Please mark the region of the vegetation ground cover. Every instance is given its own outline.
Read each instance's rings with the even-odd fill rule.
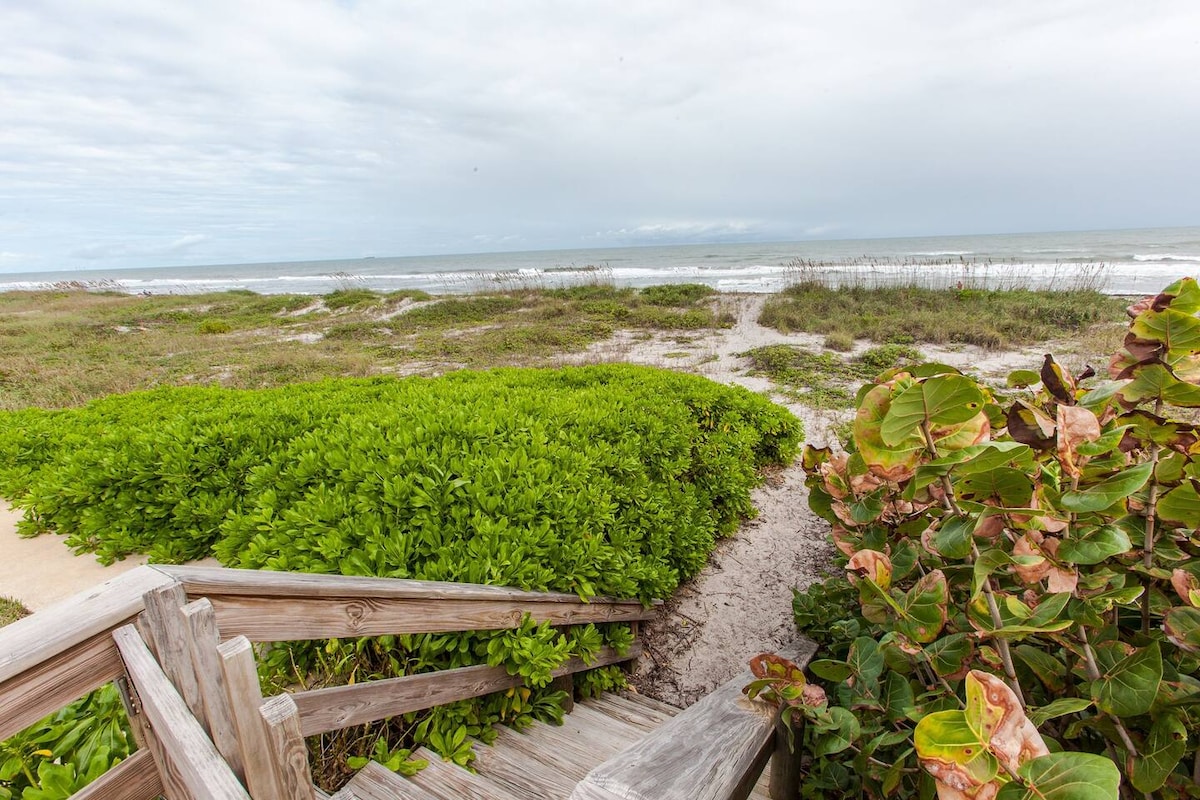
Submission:
[[[439,378],[339,380],[260,391],[189,387],[112,397],[70,410],[29,409],[0,415],[0,491],[27,511],[22,530],[64,532],[70,545],[110,559],[146,551],[156,560],[177,561],[213,554],[232,566],[497,584],[529,589],[642,598],[663,598],[704,564],[715,541],[753,513],[748,494],[762,467],[790,462],[803,435],[798,419],[758,394],[688,375],[626,364],[551,370],[466,371]],[[314,746],[321,780],[332,787],[353,759],[382,746],[388,754],[423,741],[453,759],[470,760],[468,734],[487,739],[493,722],[520,725],[532,715],[555,716],[559,697],[545,689],[552,669],[570,656],[589,657],[605,644],[621,649],[632,641],[627,625],[589,626],[566,633],[529,624],[515,632],[399,637],[272,648],[263,655],[272,687],[342,682],[480,663],[504,664],[539,691],[458,703],[371,729],[332,736]],[[621,684],[621,671],[610,668],[582,674],[577,682],[584,693]]]
[[[916,286],[874,287],[853,286],[834,288],[817,281],[804,281],[788,288],[768,301],[759,319],[760,324],[785,332],[802,331],[854,339],[868,339],[877,343],[957,343],[999,348],[1034,343],[1084,331],[1093,324],[1118,320],[1126,303],[1093,290],[1049,291],[1024,290],[934,289]]]
[[[0,628],[27,615],[29,612],[22,604],[17,601],[7,597],[0,596]]]
[[[920,360],[920,352],[907,345],[890,344],[873,347],[854,357],[846,358],[827,352],[816,353],[801,346],[780,344],[761,347],[739,354],[749,359],[752,373],[766,375],[791,398],[815,408],[849,408],[852,404],[857,383],[868,379],[885,370]]]

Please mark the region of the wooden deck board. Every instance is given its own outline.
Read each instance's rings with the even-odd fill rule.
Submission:
[[[342,791],[350,791],[349,798],[356,800],[440,800],[436,795],[431,794],[419,786],[375,762],[368,762],[352,779]]]
[[[476,755],[474,765],[480,775],[501,785],[515,795],[526,800],[567,800],[575,786],[575,781],[538,762],[534,761],[501,747],[490,747],[477,742],[473,748]]]
[[[452,763],[444,761],[439,755],[425,748],[417,748],[412,757],[427,760],[428,766],[408,780],[422,787],[439,800],[519,800],[518,796],[482,776],[473,773]]]

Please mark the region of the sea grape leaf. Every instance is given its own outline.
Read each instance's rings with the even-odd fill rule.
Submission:
[[[1099,414],[1104,409],[1108,407],[1110,402],[1119,390],[1125,385],[1125,381],[1107,380],[1095,385],[1081,396],[1078,400],[1079,405],[1090,409]]]
[[[1041,380],[1040,374],[1036,371],[1027,369],[1018,369],[1009,373],[1006,380],[1007,387],[1012,388],[1024,388],[1039,383]]]
[[[1171,643],[1184,650],[1194,653],[1200,653],[1200,608],[1184,607],[1171,608],[1165,615],[1163,625],[1167,638]]]
[[[861,733],[861,726],[854,714],[848,709],[834,705],[830,705],[827,710],[832,720],[832,724],[824,727],[817,737],[813,747],[813,756],[831,755],[849,748]]]
[[[1127,534],[1117,526],[1110,525],[1095,529],[1081,537],[1065,539],[1060,542],[1056,554],[1057,559],[1066,563],[1087,565],[1098,564],[1112,556],[1128,552],[1132,549],[1132,544]]]
[[[1133,320],[1130,326],[1130,331],[1141,339],[1161,342],[1165,344],[1168,351],[1192,351],[1200,349],[1200,320],[1190,314],[1174,308],[1169,308],[1159,311],[1146,311]]]
[[[1160,299],[1167,307],[1190,314],[1200,311],[1200,287],[1195,278],[1185,277],[1171,284],[1160,292],[1152,308],[1158,309]]]
[[[942,556],[948,559],[956,560],[965,558],[971,551],[973,532],[976,526],[976,520],[968,516],[953,516],[945,520],[933,536],[933,545]]]
[[[938,638],[927,646],[924,651],[926,657],[936,673],[941,676],[952,675],[961,671],[974,652],[974,646],[969,636],[964,633],[958,633]]]
[[[1055,657],[1035,647],[1028,645],[1020,645],[1012,649],[1012,653],[1018,658],[1049,688],[1056,691],[1063,688],[1066,671],[1066,666]]]
[[[884,487],[859,499],[849,506],[851,518],[855,523],[864,524],[871,522],[878,518],[884,507]]]
[[[1144,442],[1153,442],[1184,453],[1200,439],[1194,426],[1162,417],[1143,409],[1137,409],[1124,414],[1119,418],[1121,422],[1131,425],[1130,433],[1132,437]]]
[[[1027,710],[1027,715],[1032,723],[1039,726],[1049,720],[1088,709],[1093,705],[1093,701],[1081,698],[1060,698],[1044,706]]]
[[[836,683],[844,681],[853,674],[852,668],[844,662],[830,659],[821,659],[810,662],[808,669],[818,677]]]
[[[1071,405],[1075,403],[1074,391],[1075,387],[1075,382],[1071,375],[1057,363],[1050,354],[1045,354],[1040,376],[1045,389],[1061,404]]]
[[[1176,592],[1184,602],[1193,607],[1200,607],[1200,581],[1194,573],[1179,568],[1172,570],[1171,583]]]
[[[1078,450],[1079,446],[1085,443],[1095,441],[1101,437],[1101,428],[1098,417],[1088,409],[1075,406],[1059,405],[1057,409],[1057,451],[1060,463],[1069,475],[1079,475],[1081,467]],[[1120,437],[1113,441],[1113,448],[1119,443]]]
[[[1183,382],[1173,375],[1165,365],[1158,363],[1151,363],[1137,369],[1132,381],[1122,388],[1118,393],[1123,402],[1134,404],[1150,400],[1161,400],[1169,404],[1184,407],[1200,407],[1200,386]]]
[[[922,767],[941,783],[957,787],[973,795],[975,789],[992,781],[999,774],[999,762],[989,751],[979,732],[970,725],[965,714],[958,709],[929,713],[918,722],[913,734],[914,746]]]
[[[1134,787],[1144,793],[1154,792],[1164,784],[1171,773],[1179,764],[1187,749],[1187,729],[1179,717],[1173,714],[1156,715],[1144,745],[1139,752],[1139,757],[1134,759],[1130,780]]]
[[[1163,675],[1163,668],[1160,645],[1155,641],[1116,662],[1102,677],[1091,685],[1092,698],[1100,709],[1120,717],[1127,717],[1147,713],[1151,708]]]
[[[956,486],[962,496],[971,497],[980,502],[990,499],[997,499],[1004,508],[1025,508],[1029,506],[1033,491],[1033,485],[1029,475],[1020,470],[1008,467],[998,467],[986,472],[973,473],[963,477]]]
[[[1153,463],[1147,462],[1124,470],[1113,475],[1103,481],[1080,490],[1068,490],[1061,495],[1060,503],[1064,509],[1077,513],[1101,511],[1140,490],[1147,482],[1152,472]]]
[[[892,398],[891,405],[882,422],[880,433],[882,441],[889,446],[899,445],[918,431],[923,424],[931,428],[955,425],[967,422],[981,412],[985,397],[972,380],[963,376],[950,374],[933,377],[908,387]]]
[[[1195,528],[1200,527],[1200,495],[1197,491],[1194,481],[1189,480],[1172,489],[1159,499],[1157,510],[1161,519],[1177,522],[1189,528]]]
[[[925,575],[898,601],[903,614],[896,624],[896,630],[916,642],[923,643],[930,643],[938,636],[946,622],[949,593],[947,582],[944,573],[940,570],[933,570]]]
[[[908,711],[914,706],[915,700],[913,690],[907,677],[899,672],[889,671],[883,687],[883,704],[887,718],[894,722],[906,719]]]
[[[1007,783],[996,796],[996,800],[1117,800],[1121,776],[1112,760],[1104,756],[1078,752],[1058,752],[1035,758],[1022,764],[1017,771],[1022,780]]]
[[[1019,399],[1007,412],[1007,430],[1014,440],[1040,450],[1052,449],[1055,445],[1055,420],[1036,407]]]
[[[890,587],[892,575],[892,565],[887,555],[878,551],[865,549],[857,552],[851,557],[846,566],[847,570],[870,580],[884,590]]]
[[[891,386],[879,385],[870,389],[860,401],[853,424],[853,437],[857,451],[873,474],[890,480],[901,481],[911,476],[925,444],[922,436],[916,432],[902,440],[891,444],[885,443],[880,432],[881,426],[891,406]]]

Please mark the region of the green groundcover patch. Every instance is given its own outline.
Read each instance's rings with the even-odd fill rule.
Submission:
[[[556,370],[501,370],[454,374],[439,378],[340,380],[265,390],[173,388],[107,398],[75,410],[0,413],[0,492],[25,510],[24,533],[58,530],[73,547],[110,561],[138,551],[170,563],[214,554],[228,566],[503,584],[528,589],[649,598],[665,596],[703,564],[715,540],[754,512],[748,496],[760,466],[792,459],[803,430],[789,412],[746,390],[672,372],[621,364]]]

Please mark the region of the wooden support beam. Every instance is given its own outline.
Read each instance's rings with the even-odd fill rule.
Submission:
[[[71,796],[70,800],[112,800],[116,797],[120,800],[153,800],[163,793],[163,785],[154,759],[149,750],[139,750],[106,772],[102,776]]]
[[[162,761],[157,764],[166,795],[173,800],[188,798],[205,798],[209,800],[250,800],[245,791],[206,734],[132,625],[126,625],[114,631],[113,636],[131,683],[161,750]]]
[[[184,700],[188,708],[207,733],[210,729],[208,724],[198,679],[194,668],[187,627],[182,624],[181,612],[187,601],[185,591],[181,583],[175,582],[156,588],[143,595],[145,610],[142,617],[152,650],[163,670]]]
[[[740,690],[753,678],[748,669],[646,736],[641,742],[593,769],[574,789],[570,800],[746,800],[773,751],[777,710],[765,702],[748,700]],[[809,662],[817,646],[803,639],[796,649],[785,654],[801,666]]]
[[[245,782],[250,795],[255,800],[274,800],[282,795],[275,778],[274,755],[271,750],[260,713],[263,702],[252,644],[244,637],[236,637],[221,644],[217,649],[244,772]]]
[[[185,634],[200,692],[210,735],[218,750],[235,774],[244,782],[244,769],[218,647],[220,643],[215,615],[210,604],[205,598],[188,604],[181,609]]]
[[[774,751],[771,756],[770,767],[769,793],[771,800],[800,800],[800,781],[802,773],[800,744],[803,740],[803,718],[799,716],[800,721],[795,731],[789,731],[782,717],[777,715],[775,721],[775,731]]]
[[[295,693],[291,696],[299,710],[303,736],[310,736],[504,690],[525,684],[522,677],[509,675],[504,667],[473,666],[454,669]],[[605,648],[592,663],[588,664],[577,658],[569,659],[552,672],[557,677],[637,657],[641,650],[641,643],[637,643],[622,657],[610,648]]]
[[[259,712],[265,724],[266,737],[275,756],[274,765],[276,782],[280,792],[276,800],[315,800],[314,787],[308,760],[308,751],[300,728],[299,713],[291,697],[287,695],[279,695],[269,699],[260,707]]]

